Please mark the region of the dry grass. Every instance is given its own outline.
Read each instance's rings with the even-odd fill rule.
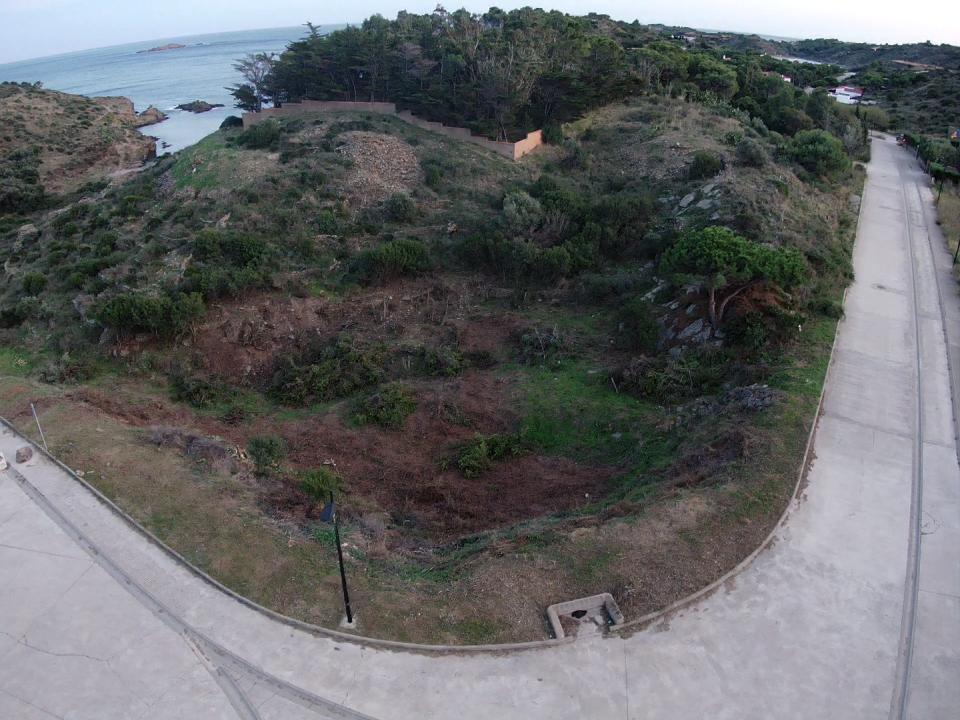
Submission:
[[[945,186],[937,205],[937,218],[946,239],[948,246],[952,252],[956,251],[958,243],[960,243],[960,188]]]

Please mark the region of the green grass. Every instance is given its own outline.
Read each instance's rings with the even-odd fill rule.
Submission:
[[[0,376],[28,377],[35,371],[42,361],[41,357],[20,349],[8,347],[0,347]]]
[[[221,132],[215,132],[188,149],[182,151],[170,171],[178,189],[189,187],[199,190],[209,190],[224,186],[230,187],[236,184],[235,172],[239,169],[244,152],[248,154],[252,151],[229,147],[225,144],[226,135]]]
[[[568,362],[557,368],[534,367],[525,368],[520,380],[524,412],[521,428],[524,438],[545,453],[565,456],[585,463],[623,464],[636,472],[661,466],[672,458],[675,444],[654,428],[659,413],[654,405],[624,393],[618,393],[605,372],[577,362]]]

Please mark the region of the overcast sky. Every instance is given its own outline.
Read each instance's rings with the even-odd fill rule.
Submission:
[[[175,36],[235,30],[299,25],[308,20],[318,24],[356,22],[376,12],[392,19],[400,8],[415,12],[431,12],[437,0],[354,0],[348,3],[310,0],[163,0],[154,3],[141,0],[0,0],[0,62],[57,54],[70,51]],[[549,2],[446,2],[448,11],[463,6],[479,12],[493,4],[504,9],[529,5],[553,8],[577,14],[592,11],[605,13],[619,19],[794,37],[835,37],[843,40],[892,43],[930,40],[960,45],[960,6],[956,0],[808,0],[672,0],[553,0]]]

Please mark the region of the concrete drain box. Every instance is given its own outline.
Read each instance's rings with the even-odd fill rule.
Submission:
[[[581,625],[592,625],[602,631],[608,627],[624,624],[624,618],[611,594],[606,593],[550,605],[547,609],[548,620],[556,638],[564,638],[568,634],[565,626],[571,628],[574,634]]]

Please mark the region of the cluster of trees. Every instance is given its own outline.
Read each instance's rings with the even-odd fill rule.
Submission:
[[[376,14],[357,26],[322,35],[311,25],[307,37],[291,44],[276,62],[269,60],[269,74],[256,80],[241,68],[248,81],[233,91],[242,107],[255,108],[267,98],[273,102],[296,101],[304,98],[358,101],[391,101],[418,114],[453,125],[466,125],[504,140],[533,128],[568,120],[590,109],[637,90],[637,79],[623,46],[601,29],[605,26],[596,17],[577,17],[527,8],[506,13],[495,8],[479,16],[463,10],[450,13],[439,7],[429,16],[402,12],[392,22]],[[248,59],[259,71],[267,58]]]
[[[376,15],[357,25],[322,36],[313,25],[304,39],[292,43],[278,59],[265,55],[250,56],[236,65],[248,81],[232,89],[240,107],[257,110],[266,102],[280,103],[305,99],[365,101],[390,101],[432,120],[465,127],[498,139],[515,139],[536,128],[549,128],[581,116],[585,111],[638,92],[655,90],[696,99],[710,98],[729,103],[761,119],[768,129],[787,135],[818,128],[842,137],[861,135],[858,122],[839,114],[823,90],[807,96],[802,87],[822,88],[834,82],[840,69],[835,66],[792,63],[752,52],[729,52],[707,47],[690,47],[636,23],[619,23],[597,14],[580,17],[528,8],[507,12],[494,8],[481,15],[461,10],[451,13],[441,7],[424,16],[402,12],[392,21]]]

